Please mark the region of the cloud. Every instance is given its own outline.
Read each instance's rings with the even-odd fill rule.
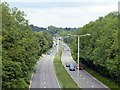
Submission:
[[[24,9],[28,14],[27,13],[27,17],[30,21],[30,23],[34,23],[38,25],[39,26],[43,26],[45,27],[51,25],[59,26],[64,27],[68,26],[69,27],[77,27],[82,26],[87,23],[96,19],[100,16],[102,16],[108,14],[108,13],[116,10],[116,9],[115,5],[108,5],[104,6],[98,5],[100,6],[84,7],[85,8],[81,7],[67,8],[67,7],[63,9],[64,8],[55,8],[43,9],[35,8],[27,9],[29,8]]]
[[[75,6],[75,8],[80,7],[87,7],[92,6],[105,5],[109,4],[111,3],[106,3],[100,2],[102,3],[96,2],[33,2],[35,3],[29,2],[9,2],[9,3],[12,7],[17,6],[19,8],[37,8],[41,9],[46,8],[44,9],[51,8],[64,8],[68,7],[72,8],[70,7],[74,8]]]
[[[118,2],[118,0],[3,0],[1,1],[14,2]]]
[[[34,25],[46,27],[50,25],[52,25],[60,27],[79,27],[84,25],[91,21],[92,21],[96,20],[99,16],[103,16],[113,11],[117,11],[117,0],[101,0],[101,3],[100,0],[90,0],[94,2],[89,2],[88,0],[84,0],[81,2],[80,2],[81,0],[35,0],[37,1],[31,0],[25,0],[21,2],[20,0],[14,0],[14,3],[13,0],[7,0],[5,1],[9,1],[10,7],[17,7],[26,13],[27,15],[26,19],[28,19],[30,23],[30,24],[34,24]],[[98,1],[100,2],[97,2]]]

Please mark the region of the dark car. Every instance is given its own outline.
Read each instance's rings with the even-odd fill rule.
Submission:
[[[50,55],[50,52],[47,52],[47,55]]]
[[[78,65],[77,63],[76,69],[82,70],[82,68],[80,64]]]
[[[71,71],[75,71],[75,66],[72,64],[70,64],[69,69]]]
[[[71,65],[68,63],[66,63],[66,67],[69,67]]]
[[[66,51],[71,51],[69,49]]]

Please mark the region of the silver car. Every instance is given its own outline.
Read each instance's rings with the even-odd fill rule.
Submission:
[[[70,64],[69,69],[71,71],[75,71],[75,66],[72,64]]]

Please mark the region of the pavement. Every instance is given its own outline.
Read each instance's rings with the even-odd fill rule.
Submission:
[[[39,60],[36,65],[36,69],[34,74],[32,76],[30,87],[30,89],[35,88],[60,88],[59,84],[57,80],[56,73],[55,75],[53,61],[55,54],[56,56],[57,51],[57,47],[52,47],[54,48],[50,51],[53,51],[49,54],[44,55],[42,58],[42,59]]]
[[[58,45],[54,47],[53,46],[52,52],[49,54],[43,55],[43,56],[37,63],[35,69],[36,67],[36,69],[32,76],[30,87],[30,89],[35,88],[40,88],[38,89],[43,88],[41,89],[45,88],[48,88],[52,90],[56,89],[59,90],[60,90],[60,86],[57,79],[57,76],[56,76],[54,67],[53,62],[55,56],[58,51]],[[64,49],[62,55],[62,63],[66,70],[73,80],[77,83],[80,88],[82,88],[82,90],[90,89],[91,90],[109,90],[109,88],[99,81],[84,70],[77,70],[77,69],[74,71],[69,71],[69,69],[70,68],[66,67],[66,61],[67,63],[71,63],[75,65],[76,65],[76,63],[73,59],[71,55],[70,49],[67,45],[67,44],[64,43],[63,47]]]
[[[66,67],[66,63],[70,63],[71,64],[76,65],[76,63],[73,59],[71,55],[70,48],[64,43],[62,44],[63,46],[62,61],[62,63],[64,66],[66,70],[72,78],[78,85],[78,86],[84,90],[89,88],[91,90],[111,90],[109,88],[99,81],[84,70],[80,70],[76,69],[75,71],[69,71],[69,67]]]

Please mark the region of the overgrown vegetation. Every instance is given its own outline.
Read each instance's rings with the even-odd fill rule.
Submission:
[[[88,33],[92,34],[90,35],[92,36],[80,37],[80,60],[81,62],[94,70],[104,76],[110,78],[116,82],[116,86],[119,82],[120,84],[120,76],[119,78],[120,73],[119,70],[120,70],[119,66],[120,64],[118,60],[118,14],[117,12],[114,12],[110,13],[104,17],[100,17],[95,21],[91,22],[88,24],[87,24],[80,30],[74,33],[74,34],[83,35]],[[73,37],[68,37],[70,38],[65,38],[65,42],[69,43],[70,48],[71,47],[73,57],[77,62],[77,38]]]
[[[57,77],[59,81],[60,85],[62,89],[62,90],[66,90],[64,89],[69,88],[71,90],[73,90],[70,88],[75,88],[73,89],[78,88],[77,84],[74,82],[67,72],[62,64],[61,60],[62,50],[60,49],[58,53],[58,55],[57,53],[54,59],[54,65]]]
[[[25,15],[24,12],[21,11],[16,8],[14,8],[10,9],[7,3],[5,3],[5,2],[1,4],[2,8],[2,39],[0,37],[0,40],[2,40],[2,87],[3,90],[7,90],[9,88],[28,88],[30,79],[31,79],[31,72],[33,72],[34,67],[36,63],[39,58],[39,56],[47,50],[52,47],[52,38],[50,34],[46,32],[33,32],[30,28],[28,24],[28,21],[24,19]],[[1,65],[1,61],[0,63]]]

